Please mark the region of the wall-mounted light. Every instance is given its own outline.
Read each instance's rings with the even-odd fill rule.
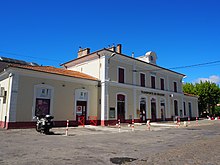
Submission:
[[[116,55],[116,53],[112,53],[108,60],[108,63],[110,63],[110,59]]]

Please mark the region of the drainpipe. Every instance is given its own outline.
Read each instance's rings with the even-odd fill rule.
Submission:
[[[13,78],[13,73],[9,73],[8,79],[9,78],[8,84],[8,88],[6,98],[6,116],[5,117],[4,128],[8,129],[8,125],[7,120],[9,121],[10,120],[6,118],[9,118],[9,113],[8,115],[9,109],[9,94],[11,97],[9,90],[10,92],[11,80],[12,76]]]

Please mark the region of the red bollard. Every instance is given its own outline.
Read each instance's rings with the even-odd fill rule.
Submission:
[[[68,136],[68,130],[69,124],[69,120],[67,120],[66,132],[66,136]]]
[[[180,122],[180,116],[178,116],[178,123],[179,127],[180,125],[181,120]]]
[[[180,117],[178,115],[176,123],[176,128],[179,128],[180,124]]]
[[[118,120],[118,125],[119,133],[121,131],[120,120],[119,118]]]
[[[132,119],[132,131],[134,131],[134,119]]]
[[[150,120],[147,120],[147,127],[150,132]]]
[[[198,126],[198,117],[196,117],[196,126]]]

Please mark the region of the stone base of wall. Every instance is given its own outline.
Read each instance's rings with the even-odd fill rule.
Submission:
[[[0,121],[0,128],[11,129],[20,129],[31,128],[35,128],[36,124],[36,122],[35,121],[27,122],[8,122]],[[118,120],[108,120],[104,121],[98,120],[86,120],[85,123],[85,125],[96,125],[94,126],[100,125],[105,126],[114,125],[118,124]],[[67,123],[67,121],[54,121],[54,127],[66,127]],[[76,127],[80,125],[81,124],[77,121],[73,120],[69,120],[69,127]],[[151,121],[151,119],[150,119],[146,119],[146,121],[142,121],[139,119],[134,119],[134,122],[137,123],[145,123],[149,120]],[[121,122],[121,124],[125,123],[130,124],[132,124],[132,120],[131,119],[127,119],[123,122]],[[166,118],[165,121],[173,121],[173,118]],[[181,121],[188,121],[188,118],[184,117],[186,118],[181,118]],[[156,118],[156,122],[160,122],[163,120],[158,118],[157,120]],[[195,119],[197,118],[193,117],[189,120],[197,120]]]

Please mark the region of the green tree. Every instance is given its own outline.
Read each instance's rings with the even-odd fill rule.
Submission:
[[[185,93],[192,94],[196,95],[195,86],[195,85],[191,83],[187,83],[183,85],[183,90]]]
[[[193,94],[199,96],[198,103],[199,109],[199,113],[202,114],[203,112],[208,110],[208,113],[212,115],[215,111],[215,108],[216,104],[220,102],[220,90],[219,86],[214,83],[212,83],[208,81],[204,82],[200,81],[200,83],[193,84],[191,83],[187,83],[183,85],[183,91],[186,93]]]

